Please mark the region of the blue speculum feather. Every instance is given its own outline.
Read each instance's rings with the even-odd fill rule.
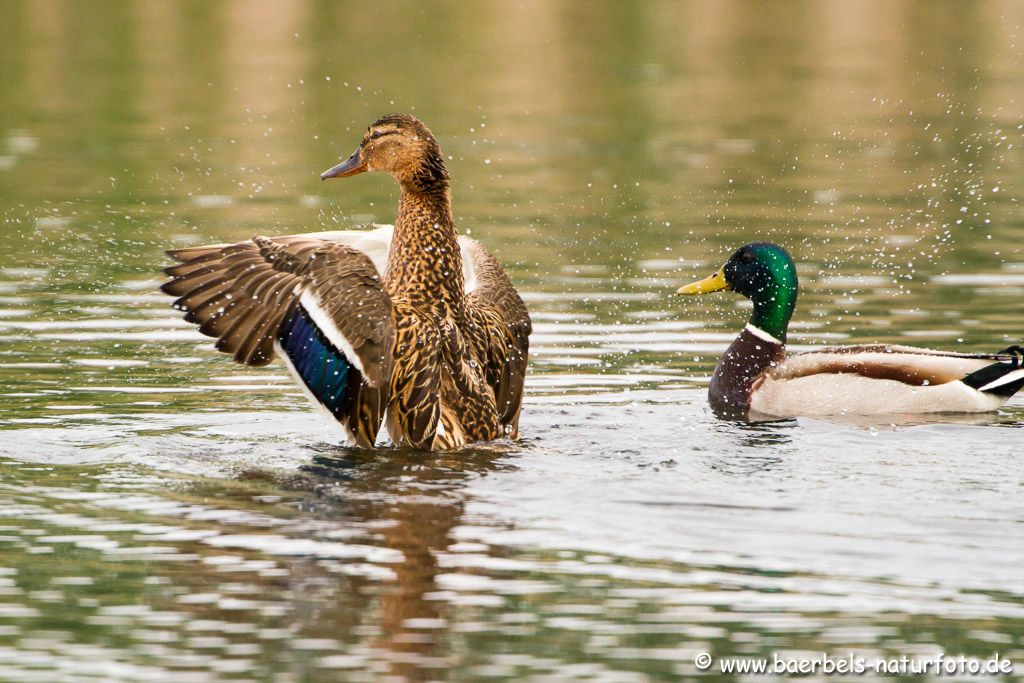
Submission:
[[[341,416],[347,398],[351,366],[344,354],[334,346],[314,323],[308,313],[302,306],[298,306],[288,319],[282,324],[278,336],[279,343],[308,389],[320,402],[337,417]]]

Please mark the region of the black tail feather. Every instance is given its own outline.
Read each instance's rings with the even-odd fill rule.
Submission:
[[[996,362],[967,375],[961,381],[974,389],[998,396],[1010,398],[1024,386],[1024,371],[1018,373],[1024,366],[1024,347],[1017,345],[1013,345],[997,353],[1011,357],[1006,361]],[[983,388],[1012,373],[1016,373],[1020,375],[1012,380],[997,385],[988,389]]]

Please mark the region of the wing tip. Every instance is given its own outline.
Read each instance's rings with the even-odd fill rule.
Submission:
[[[180,296],[186,292],[181,291],[180,287],[182,280],[178,278],[174,278],[161,284],[159,288],[161,292],[170,296]],[[165,274],[172,275],[165,270]],[[174,302],[176,306],[179,302]]]

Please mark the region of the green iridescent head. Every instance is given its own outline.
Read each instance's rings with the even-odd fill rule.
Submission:
[[[785,249],[775,244],[764,242],[754,242],[740,247],[718,271],[708,278],[685,286],[678,290],[677,294],[700,294],[728,289],[735,291],[752,300],[755,307],[749,323],[782,341],[786,342],[786,330],[797,300],[798,282],[794,261]]]

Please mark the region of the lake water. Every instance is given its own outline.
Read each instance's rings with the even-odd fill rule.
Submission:
[[[671,295],[679,285],[709,273],[746,240],[770,239],[787,245],[798,260],[802,291],[790,338],[793,347],[876,341],[992,352],[1024,338],[1024,6],[1017,2],[938,3],[380,3],[376,5],[116,2],[87,5],[25,1],[0,4],[0,675],[0,681],[671,680],[696,676],[694,656],[844,655],[1009,657],[1024,671],[1024,397],[995,414],[931,419],[722,421],[705,404],[714,361],[747,319],[744,302],[729,293],[686,300]],[[321,184],[317,174],[351,152],[368,122],[395,109],[421,115],[449,155],[457,223],[497,253],[520,288],[535,322],[521,440],[432,455],[394,451],[366,454],[339,448],[278,363],[257,371],[234,365],[177,315],[157,290],[166,247],[392,222],[398,193],[390,178],[372,175]]]

